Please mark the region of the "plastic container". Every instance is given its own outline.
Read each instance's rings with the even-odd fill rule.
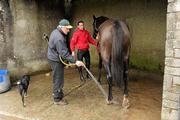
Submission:
[[[6,70],[0,69],[0,93],[2,93],[7,92],[10,88],[11,84],[10,83],[9,74],[8,70]]]

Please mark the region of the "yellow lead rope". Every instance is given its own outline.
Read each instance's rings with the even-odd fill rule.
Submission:
[[[59,57],[60,60],[64,65],[69,67],[70,66],[75,66],[77,64],[71,63],[69,64],[64,62],[60,56]]]
[[[47,45],[49,41],[49,38],[47,34],[45,33],[43,33],[43,37],[42,37],[45,41],[46,39]],[[68,64],[64,62],[60,56],[59,57],[60,60],[64,65],[69,67],[70,66],[75,66],[75,64]]]

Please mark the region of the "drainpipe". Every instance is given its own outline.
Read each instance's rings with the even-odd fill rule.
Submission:
[[[64,1],[65,15],[66,20],[67,19],[71,19],[72,15],[71,17],[71,10],[72,4],[72,0],[66,0]]]
[[[71,12],[72,4],[72,0],[64,0],[64,18],[65,18],[71,21],[72,23],[72,10]],[[70,53],[71,53],[70,47],[69,34],[67,37],[68,40],[65,42],[67,42],[67,46]]]

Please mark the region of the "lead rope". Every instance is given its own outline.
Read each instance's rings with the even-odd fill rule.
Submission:
[[[65,63],[59,55],[59,57],[60,61],[66,66],[71,67],[72,66],[76,66],[76,64],[72,63]]]

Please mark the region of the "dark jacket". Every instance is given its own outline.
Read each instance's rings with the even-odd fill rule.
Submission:
[[[48,51],[47,56],[49,60],[55,61],[59,61],[59,56],[63,58],[72,63],[75,63],[75,60],[73,56],[69,53],[66,42],[65,35],[57,29],[53,30],[50,36],[50,37],[48,45]]]

